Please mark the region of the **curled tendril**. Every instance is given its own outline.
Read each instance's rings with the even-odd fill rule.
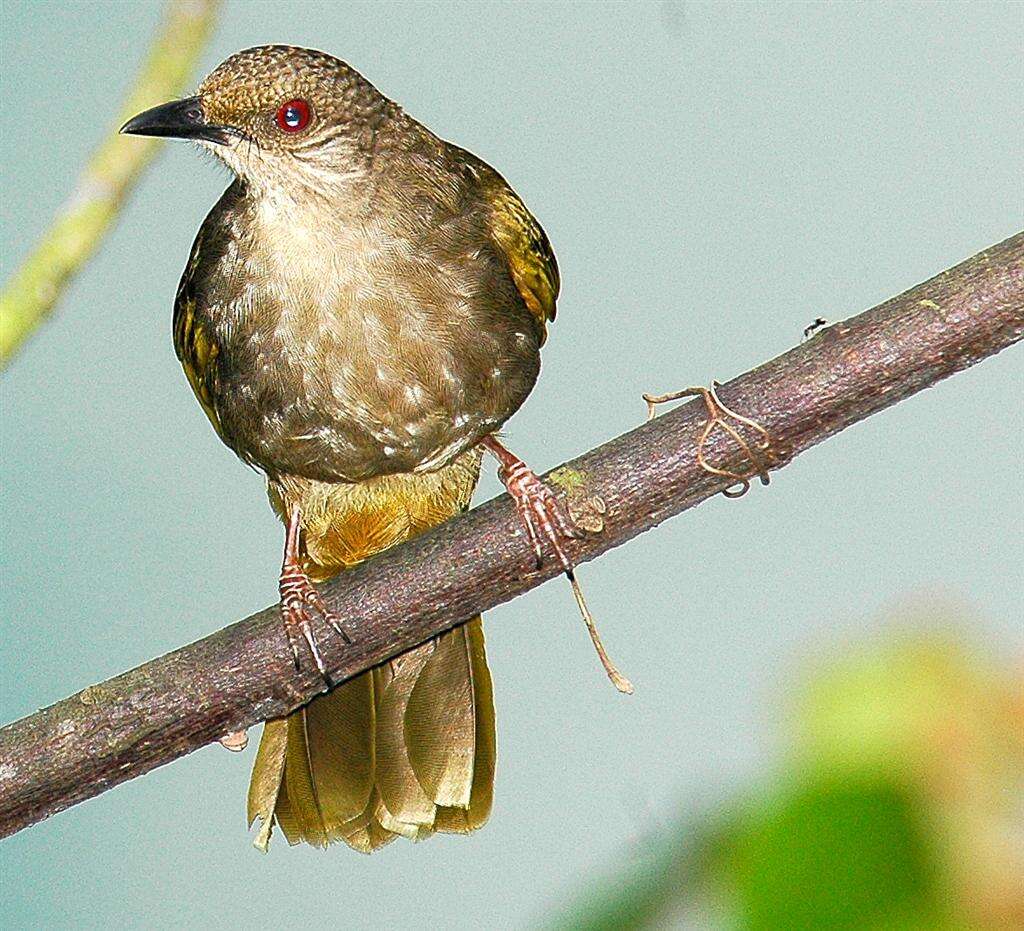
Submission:
[[[764,486],[769,484],[768,464],[762,457],[771,447],[771,436],[761,424],[732,410],[721,401],[717,394],[719,383],[713,382],[711,388],[693,387],[661,395],[643,394],[648,410],[648,421],[656,416],[658,405],[688,397],[702,397],[707,410],[707,420],[698,441],[697,460],[702,469],[711,474],[730,479],[735,483],[723,490],[722,494],[729,498],[740,498],[749,490],[751,477],[757,475]],[[743,474],[711,465],[705,457],[707,442],[716,428],[722,430],[738,444],[752,465],[752,471]],[[752,446],[730,422],[730,420],[747,427],[760,436]]]

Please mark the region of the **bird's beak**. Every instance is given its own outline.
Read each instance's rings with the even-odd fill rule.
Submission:
[[[208,124],[205,119],[200,97],[192,97],[155,106],[135,116],[121,127],[120,133],[148,136],[170,137],[204,141],[223,145],[228,143],[238,132],[229,127]]]

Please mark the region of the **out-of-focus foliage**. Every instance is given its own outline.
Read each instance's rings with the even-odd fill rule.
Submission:
[[[83,169],[74,192],[33,251],[0,292],[0,367],[5,367],[26,339],[48,318],[67,285],[101,243],[106,231],[118,214],[136,179],[162,143],[156,138],[126,139],[117,135],[117,126],[139,112],[176,96],[186,83],[212,31],[219,0],[169,0],[164,22],[111,131]]]
[[[778,769],[744,798],[727,804],[719,814],[684,821],[674,833],[652,844],[646,856],[617,878],[595,887],[558,920],[556,927],[596,929],[691,926],[766,929],[898,929],[1024,928],[1024,692],[1019,671],[987,664],[951,636],[905,633],[851,652],[814,673],[795,703],[785,729],[790,742]]]
[[[943,901],[936,855],[917,798],[888,779],[812,779],[785,785],[780,792],[752,809],[726,837],[716,869],[734,894],[743,926],[753,928],[844,928],[935,927],[943,925]]]

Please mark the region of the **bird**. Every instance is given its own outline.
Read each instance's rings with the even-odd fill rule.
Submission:
[[[348,640],[359,635],[352,619],[334,616],[316,585],[467,510],[486,452],[497,459],[499,476],[514,499],[538,562],[548,545],[572,579],[569,541],[579,534],[559,498],[497,435],[533,389],[561,284],[556,259],[545,231],[503,177],[481,159],[432,133],[346,63],[323,51],[272,44],[239,51],[214,68],[192,96],[147,109],[121,127],[124,134],[184,138],[211,152],[231,169],[234,179],[199,228],[177,291],[173,316],[173,342],[189,384],[218,436],[240,459],[264,474],[270,503],[286,528],[279,588],[282,624],[296,668],[310,659],[329,683],[316,630]],[[266,722],[247,795],[249,825],[260,822],[255,844],[265,852],[276,826],[288,841],[323,847],[337,840],[367,854],[401,836],[417,841],[438,832],[470,833],[486,822],[492,805],[496,750],[493,693],[480,616],[335,687],[288,716]]]

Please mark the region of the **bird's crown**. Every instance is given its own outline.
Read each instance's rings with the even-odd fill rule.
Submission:
[[[198,94],[206,123],[228,127],[252,138],[259,144],[287,148],[322,140],[333,132],[347,130],[356,136],[380,119],[390,104],[365,78],[343,61],[321,51],[282,45],[270,45],[246,49],[231,56],[214,69],[199,85]]]

